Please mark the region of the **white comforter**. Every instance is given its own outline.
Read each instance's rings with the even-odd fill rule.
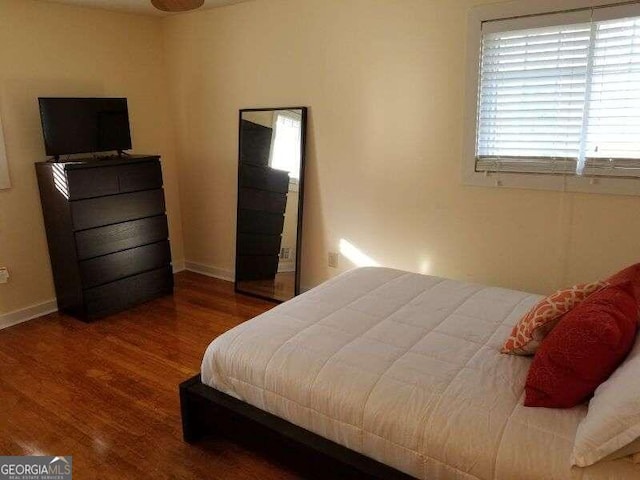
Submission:
[[[607,461],[585,469],[571,468],[569,460],[577,425],[586,413],[586,406],[562,410],[523,407],[523,390],[530,358],[502,355],[498,350],[512,326],[540,297],[521,292],[466,283],[383,268],[367,268],[350,271],[223,334],[209,345],[202,364],[202,382],[316,433],[416,477],[430,480],[449,479],[578,479],[589,480],[640,479],[640,466],[625,460]]]

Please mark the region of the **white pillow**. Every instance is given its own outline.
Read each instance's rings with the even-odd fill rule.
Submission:
[[[631,455],[640,452],[640,442],[636,442],[640,437],[640,337],[638,337],[632,350],[627,358],[609,378],[597,388],[589,404],[588,413],[578,426],[571,460],[572,464],[582,467],[589,466],[627,446],[634,443],[630,449],[625,448],[625,455]]]

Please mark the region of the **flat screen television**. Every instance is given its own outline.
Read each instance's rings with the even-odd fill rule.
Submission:
[[[120,151],[131,149],[131,140],[127,100],[126,98],[64,98],[40,97],[39,102],[46,154],[56,157],[62,155],[97,152]]]

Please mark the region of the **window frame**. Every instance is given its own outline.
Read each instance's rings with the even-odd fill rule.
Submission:
[[[8,164],[5,144],[3,131],[2,120],[0,115],[0,190],[9,189],[11,185],[8,168]]]
[[[631,8],[640,8],[640,2],[608,0],[565,0],[560,9],[556,0],[539,0],[534,4],[525,0],[517,0],[511,2],[479,6],[471,9],[468,14],[464,120],[464,135],[462,175],[463,184],[473,186],[519,188],[560,191],[625,195],[640,195],[640,179],[598,176],[539,173],[487,172],[476,171],[476,134],[478,110],[480,59],[482,39],[482,26],[483,22],[524,18],[539,15],[568,12],[600,7],[618,7],[631,4]]]

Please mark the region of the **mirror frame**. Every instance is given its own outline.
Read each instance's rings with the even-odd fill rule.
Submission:
[[[297,106],[293,107],[246,108],[239,110],[238,121],[238,146],[236,212],[236,225],[234,287],[235,292],[283,304],[284,300],[278,299],[257,293],[245,290],[239,287],[237,278],[239,245],[238,218],[240,207],[240,169],[242,154],[242,127],[243,113],[248,112],[258,112],[288,110],[300,110],[302,117],[300,151],[300,176],[298,184],[298,208],[296,228],[296,240],[294,297],[300,294],[300,278],[302,254],[302,232],[303,226],[304,192],[306,156],[306,135],[307,127],[308,107],[302,106]]]

